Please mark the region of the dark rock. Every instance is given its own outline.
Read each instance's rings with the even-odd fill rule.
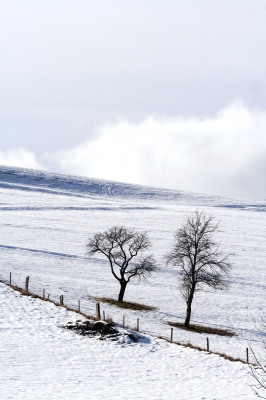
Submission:
[[[84,321],[78,320],[74,323],[67,323],[64,327],[64,328],[77,331],[75,332],[82,335],[85,335],[94,336],[99,334],[103,337],[105,337],[109,335],[115,335],[119,334],[119,331],[114,328],[113,324],[109,324],[105,322],[101,321],[94,322],[89,320]]]
[[[131,333],[128,333],[128,336],[132,341],[137,342],[139,337]]]
[[[119,333],[118,332],[117,330],[113,328],[111,324],[107,324],[103,327],[102,331],[102,335],[106,335]]]
[[[84,330],[82,331],[93,330],[92,327],[93,329],[93,323],[89,321],[84,321],[81,326],[81,329]]]
[[[107,324],[101,321],[98,321],[94,323],[91,329],[99,332],[103,332],[102,331],[105,326]]]

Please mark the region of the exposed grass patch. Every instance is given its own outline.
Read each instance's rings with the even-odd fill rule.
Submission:
[[[19,291],[22,295],[31,296],[31,293],[22,288],[21,288],[16,285],[7,285],[9,286],[15,291]]]
[[[99,297],[94,297],[95,300],[99,302],[103,302],[125,309],[129,309],[141,311],[145,310],[146,311],[150,311],[157,310],[157,308],[155,307],[150,306],[134,302],[129,302],[123,301],[125,302],[120,302],[116,300],[111,298]]]
[[[197,333],[214,334],[222,336],[230,336],[228,337],[236,336],[236,333],[230,330],[225,329],[215,328],[207,326],[198,325],[194,324],[190,324],[189,327],[185,327],[183,323],[177,322],[173,322],[167,321],[167,324],[171,326],[189,331],[195,332]]]

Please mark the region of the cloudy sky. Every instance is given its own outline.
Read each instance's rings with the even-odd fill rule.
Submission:
[[[120,0],[37,0],[0,0],[0,164],[46,169],[52,171],[214,194],[266,199],[266,0]]]

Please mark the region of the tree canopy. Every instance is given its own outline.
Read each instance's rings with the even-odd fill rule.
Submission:
[[[220,249],[220,244],[213,239],[213,234],[219,232],[219,223],[215,224],[213,216],[209,216],[202,212],[197,211],[188,217],[186,223],[179,229],[175,232],[174,236],[175,240],[171,250],[165,256],[167,265],[170,265],[179,267],[180,278],[179,284],[182,295],[187,303],[187,310],[185,326],[189,326],[191,314],[191,307],[195,291],[206,290],[207,287],[216,290],[223,290],[228,288],[229,283],[227,278],[232,267],[230,260],[230,254],[224,254]]]
[[[112,274],[120,282],[120,292],[118,297],[118,301],[123,301],[125,290],[128,283],[133,277],[144,278],[156,270],[155,260],[153,254],[145,254],[143,253],[151,247],[150,241],[146,232],[137,232],[132,228],[128,228],[124,226],[113,226],[105,231],[97,233],[91,238],[89,240],[87,246],[87,254],[92,256],[97,253],[104,255],[109,261]]]

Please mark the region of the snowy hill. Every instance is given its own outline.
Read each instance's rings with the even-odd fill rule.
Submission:
[[[91,198],[99,196],[110,197],[123,200],[121,199],[144,201],[191,205],[198,206],[206,205],[219,207],[223,207],[252,209],[262,211],[266,211],[266,206],[265,202],[257,201],[246,199],[227,198],[225,197],[179,191],[134,185],[123,183],[66,175],[50,173],[37,170],[0,166],[0,187],[4,188],[15,189],[45,193],[50,194],[59,194],[67,196],[83,197],[87,197]]]
[[[41,295],[43,289],[56,301],[62,293],[67,305],[76,307],[79,299],[83,311],[89,314],[95,313],[95,296],[117,298],[119,287],[111,274],[106,259],[85,257],[85,246],[89,236],[112,225],[124,225],[147,231],[153,244],[153,251],[159,266],[159,271],[146,284],[134,280],[127,288],[125,300],[135,301],[157,307],[156,311],[126,311],[107,304],[101,304],[106,314],[119,323],[126,314],[126,324],[136,326],[136,319],[140,318],[140,329],[148,333],[169,337],[170,329],[165,321],[184,321],[185,305],[177,288],[177,270],[165,268],[163,258],[173,239],[173,233],[184,221],[187,215],[198,209],[214,215],[221,223],[222,233],[218,236],[223,248],[234,255],[234,267],[230,291],[212,294],[207,292],[198,293],[193,304],[192,313],[192,322],[219,327],[233,329],[238,334],[234,337],[211,336],[210,341],[211,350],[223,352],[235,357],[245,358],[245,350],[249,341],[256,345],[255,338],[257,320],[266,315],[264,310],[266,281],[266,204],[262,202],[245,199],[234,199],[97,180],[1,166],[0,171],[0,189],[1,235],[0,242],[1,260],[0,279],[7,282],[11,271],[13,283],[23,287],[26,276],[30,276],[30,290]],[[206,335],[174,329],[174,338],[178,341],[206,347]]]

